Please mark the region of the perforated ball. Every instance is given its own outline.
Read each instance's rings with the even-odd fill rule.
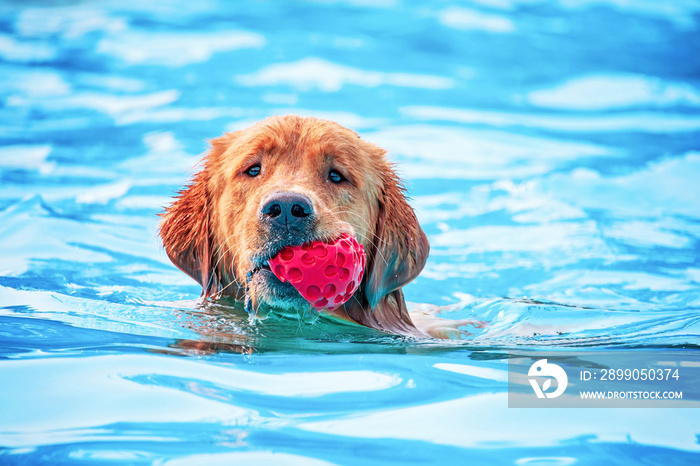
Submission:
[[[343,235],[331,243],[325,243],[317,241],[298,246],[290,246],[283,249],[274,257],[269,260],[270,269],[280,281],[292,284],[305,299],[318,311],[335,309],[349,300],[360,285],[365,267],[366,259],[363,247],[353,235]]]

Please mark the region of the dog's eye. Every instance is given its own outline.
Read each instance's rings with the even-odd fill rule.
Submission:
[[[255,164],[251,166],[243,173],[245,173],[251,177],[254,177],[259,175],[260,174],[261,168],[260,164]]]
[[[329,180],[334,183],[338,184],[346,180],[346,179],[339,171],[335,170],[331,170],[329,173]]]

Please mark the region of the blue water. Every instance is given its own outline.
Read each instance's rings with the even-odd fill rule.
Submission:
[[[680,350],[697,359],[700,351],[700,2],[693,0],[494,0],[415,2],[379,1],[239,2],[204,0],[155,2],[4,2],[0,13],[0,464],[425,464],[450,462],[491,465],[699,464],[700,411],[696,409],[508,409],[506,376],[507,350]],[[315,115],[337,121],[387,149],[402,176],[432,247],[426,269],[404,292],[415,311],[442,305],[444,319],[480,319],[488,324],[449,341],[416,341],[351,326],[278,314],[255,324],[229,303],[200,303],[198,286],[170,263],[158,242],[156,215],[193,173],[208,138],[246,126],[271,114]]]

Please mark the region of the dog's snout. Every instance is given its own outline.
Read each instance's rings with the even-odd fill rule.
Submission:
[[[302,227],[313,215],[313,207],[309,198],[301,194],[289,192],[283,192],[272,195],[263,205],[261,211],[264,217],[274,224],[285,225],[288,227]]]

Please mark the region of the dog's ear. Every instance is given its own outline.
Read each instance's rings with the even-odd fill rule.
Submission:
[[[162,239],[166,253],[173,263],[202,286],[202,296],[208,297],[216,294],[220,287],[220,278],[218,272],[213,269],[214,261],[212,256],[214,249],[211,226],[212,205],[207,183],[209,176],[209,164],[225,150],[228,139],[227,135],[211,141],[212,147],[204,161],[204,168],[195,175],[191,183],[178,193],[176,200],[160,215],[162,219],[159,226],[159,233]]]
[[[429,253],[429,244],[426,236],[419,224],[413,209],[408,204],[401,183],[391,169],[384,174],[383,188],[379,201],[377,219],[373,240],[372,252],[368,256],[368,262],[364,282],[364,294],[371,309],[375,308],[382,298],[398,290],[418,276],[425,264]]]

